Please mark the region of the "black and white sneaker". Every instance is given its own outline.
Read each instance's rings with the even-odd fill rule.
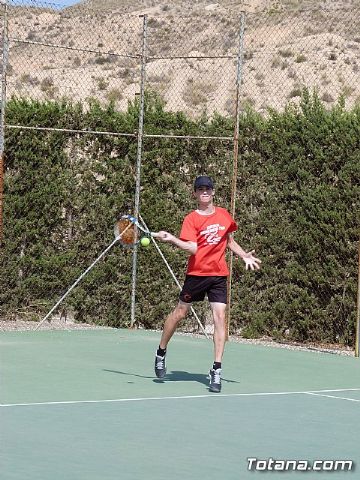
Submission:
[[[155,373],[158,379],[159,378],[163,378],[166,374],[166,365],[165,356],[161,356],[157,355],[155,357]]]
[[[221,392],[221,369],[210,369],[209,374],[210,383],[209,386],[209,390],[210,392],[219,393]]]

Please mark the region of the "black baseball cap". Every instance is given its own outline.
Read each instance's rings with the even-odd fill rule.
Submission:
[[[205,187],[209,188],[214,189],[214,184],[212,180],[209,176],[199,176],[195,179],[194,186],[194,190],[195,190],[201,187]]]

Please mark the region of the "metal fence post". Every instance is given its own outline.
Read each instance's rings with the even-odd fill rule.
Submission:
[[[359,347],[360,325],[360,240],[359,238],[358,253],[358,283],[357,302],[356,319],[355,340],[355,357],[359,357]]]
[[[0,246],[3,241],[3,209],[4,187],[4,147],[5,135],[4,131],[5,127],[6,93],[6,73],[8,61],[8,7],[7,0],[3,2],[4,11],[2,35],[2,61],[1,84],[1,100],[0,123]]]
[[[145,88],[146,68],[147,38],[147,16],[143,14],[143,29],[142,42],[141,65],[140,95],[139,112],[138,134],[137,147],[136,179],[134,209],[134,215],[137,219],[139,216],[140,195],[141,179],[141,169],[142,153],[143,137],[144,115]],[[136,319],[136,295],[137,273],[137,246],[135,246],[133,252],[132,277],[131,309],[131,319],[130,328],[134,327]]]
[[[230,212],[233,218],[235,217],[236,201],[237,176],[238,172],[239,137],[240,107],[240,90],[242,81],[243,67],[243,50],[245,26],[246,17],[245,12],[242,12],[240,19],[239,46],[238,53],[236,87],[236,105],[235,116],[234,139],[234,149],[232,171],[231,196],[231,201]],[[232,279],[233,257],[233,252],[230,252],[229,265],[229,269],[230,273],[228,278],[227,299],[226,326],[227,324],[226,333],[226,339],[229,338],[231,310],[231,297]]]

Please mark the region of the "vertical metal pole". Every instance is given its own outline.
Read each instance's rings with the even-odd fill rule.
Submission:
[[[5,126],[6,93],[6,73],[8,61],[8,8],[7,1],[3,1],[3,5],[4,11],[3,26],[2,37],[3,35],[2,48],[2,61],[1,84],[1,100],[0,123],[0,246],[3,241],[3,209],[4,187],[4,140],[5,136],[4,132]]]
[[[243,67],[243,50],[245,26],[245,12],[242,12],[240,18],[239,46],[238,53],[236,88],[236,106],[235,117],[234,140],[234,149],[232,170],[231,201],[230,212],[233,218],[235,217],[236,201],[237,176],[238,172],[239,137],[240,109],[240,90],[242,81]],[[231,312],[231,298],[232,280],[233,258],[233,252],[230,252],[229,265],[229,269],[230,273],[228,278],[227,293],[226,331],[226,340],[228,340],[229,336]]]
[[[359,357],[359,346],[360,324],[360,241],[359,239],[358,254],[358,282],[357,303],[356,322],[355,341],[355,357]]]
[[[142,154],[143,136],[144,114],[145,81],[146,77],[146,62],[147,40],[147,16],[143,14],[143,30],[142,43],[141,66],[140,102],[139,109],[139,122],[138,127],[137,150],[136,179],[134,210],[134,215],[137,219],[139,216],[140,193],[141,179],[141,166]],[[131,306],[131,319],[130,328],[134,327],[136,319],[136,314],[135,310],[136,304],[136,294],[137,272],[137,246],[135,246],[133,252],[132,283]]]

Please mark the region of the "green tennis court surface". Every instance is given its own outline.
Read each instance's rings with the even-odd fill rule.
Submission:
[[[87,331],[7,332],[0,335],[1,357],[0,480],[122,480],[249,479],[254,478],[289,479],[335,479],[358,478],[360,466],[360,450],[358,442],[360,427],[360,360],[350,357],[228,343],[223,364],[223,390],[220,395],[208,393],[206,376],[212,361],[212,342],[176,334],[168,349],[168,374],[164,382],[153,377],[153,359],[160,335],[153,332],[118,330]],[[311,471],[248,471],[248,458],[284,460],[353,460],[352,471],[315,472]]]

